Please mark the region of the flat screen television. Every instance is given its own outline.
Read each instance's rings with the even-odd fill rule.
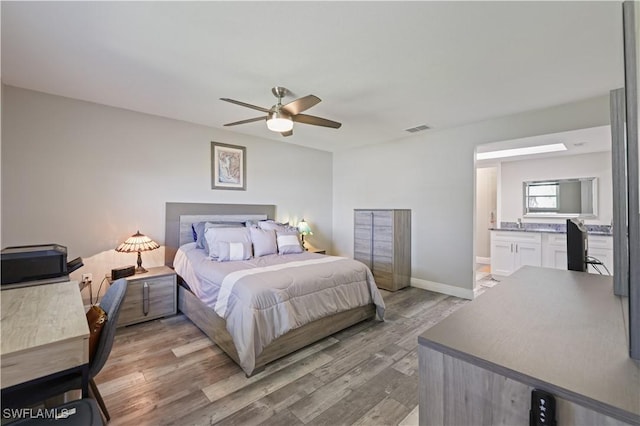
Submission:
[[[586,227],[581,222],[574,218],[575,219],[567,219],[566,227],[567,229],[567,252],[568,270],[587,272],[587,255],[588,247]]]

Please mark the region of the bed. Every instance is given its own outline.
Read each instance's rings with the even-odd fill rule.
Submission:
[[[370,272],[364,265],[351,259],[310,253],[267,255],[234,262],[212,262],[203,250],[195,248],[192,224],[205,222],[224,223],[256,222],[275,218],[275,205],[250,205],[166,203],[165,264],[175,268],[179,278],[178,308],[242,368],[248,377],[262,370],[266,364],[359,322],[384,315],[384,303]],[[244,303],[248,306],[234,307]]]

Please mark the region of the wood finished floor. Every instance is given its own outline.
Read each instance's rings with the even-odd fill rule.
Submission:
[[[468,301],[414,288],[407,288],[394,293],[383,291],[386,307],[386,322],[366,321],[335,334],[269,365],[262,373],[247,379],[241,369],[183,315],[126,327],[118,330],[109,360],[96,380],[111,415],[110,425],[261,425],[417,425],[418,397],[417,336],[463,305]]]

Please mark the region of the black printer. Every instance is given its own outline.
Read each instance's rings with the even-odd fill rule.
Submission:
[[[1,260],[1,273],[0,277],[2,289],[16,287],[16,283],[32,283],[32,285],[64,281],[68,280],[68,274],[83,266],[82,259],[79,257],[67,263],[67,247],[57,244],[37,245],[7,247],[0,252]]]

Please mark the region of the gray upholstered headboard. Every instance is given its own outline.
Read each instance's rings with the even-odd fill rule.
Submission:
[[[275,215],[275,205],[218,204],[188,203],[166,203],[165,230],[165,265],[172,267],[175,254],[180,245],[193,241],[191,224],[196,222],[205,221],[244,222],[248,220],[256,220],[273,219]]]

